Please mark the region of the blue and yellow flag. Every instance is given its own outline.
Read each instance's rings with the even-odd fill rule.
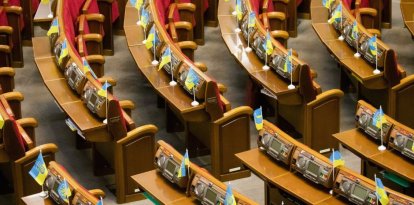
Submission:
[[[146,41],[146,48],[149,49],[150,49],[157,44],[158,40],[158,38],[157,34],[155,30],[155,26],[153,26],[150,31],[150,32]]]
[[[242,9],[242,4],[241,0],[236,0],[236,10],[235,8],[237,19],[240,21],[242,18],[242,14],[243,16]]]
[[[69,53],[67,45],[67,41],[65,38],[64,41],[63,40],[61,51],[59,56],[58,63],[61,64],[63,59],[67,56],[68,56]]]
[[[142,6],[141,13],[141,17],[140,22],[141,20],[141,24],[145,29],[149,23],[149,12],[145,9]]]
[[[232,190],[230,184],[227,186],[226,193],[224,203],[224,205],[235,205],[237,204],[234,196],[232,192]]]
[[[372,125],[378,127],[376,128],[381,128],[383,123],[386,123],[387,122],[385,118],[385,113],[384,115],[381,105],[380,107],[374,114],[372,120]]]
[[[185,81],[185,85],[188,90],[191,90],[198,84],[199,80],[198,76],[194,70],[193,68],[189,68],[191,69],[189,70]]]
[[[340,23],[340,22],[342,18],[342,4],[339,4],[333,13],[331,18],[328,21],[329,24],[331,24],[335,22]]]
[[[359,34],[358,25],[356,20],[355,19],[353,23],[351,36],[354,40],[358,40],[359,36]]]
[[[388,197],[383,184],[380,178],[375,178],[376,188],[376,194],[379,202],[383,205],[388,205],[389,201]]]
[[[5,122],[3,117],[0,115],[0,129],[4,128],[3,127]]]
[[[160,70],[164,67],[163,66],[171,62],[171,58],[172,58],[171,54],[171,50],[169,45],[166,50],[164,52],[161,58],[161,62],[160,62],[158,70]]]
[[[104,205],[102,197],[101,197],[97,204],[95,205]]]
[[[71,195],[71,191],[69,186],[65,178],[59,185],[58,190],[58,194],[61,199],[68,203],[69,203],[69,198]]]
[[[39,185],[43,185],[46,178],[48,174],[48,170],[45,163],[43,159],[42,153],[40,152],[37,159],[36,160],[34,165],[30,171],[29,172],[29,173],[36,181]]]
[[[143,5],[143,0],[130,0],[131,5],[135,7],[138,11],[140,10],[142,5]]]
[[[59,31],[58,18],[56,18],[58,17],[54,18],[50,27],[47,33],[47,36],[49,36],[56,33],[59,33]]]
[[[263,46],[263,47],[265,50],[267,55],[271,55],[273,52],[273,46],[271,40],[270,34],[268,30],[266,36]]]
[[[186,174],[187,169],[186,168],[190,166],[189,158],[188,154],[188,150],[186,148],[186,152],[181,163],[181,165],[178,171],[177,177],[184,177],[188,174]]]
[[[330,8],[332,4],[335,0],[322,0],[323,6],[329,9]]]
[[[253,112],[253,115],[256,129],[259,130],[263,129],[263,122],[262,107],[261,107],[257,109]]]
[[[255,12],[251,11],[253,12],[250,12],[248,22],[248,28],[254,28],[255,26],[256,21],[256,17]]]
[[[345,161],[344,161],[340,152],[338,151],[333,151],[330,157],[329,156],[329,160],[333,163],[333,166],[334,168],[339,166],[343,166],[345,165]]]
[[[49,4],[50,1],[48,0],[41,0],[41,3],[44,4]]]
[[[286,72],[288,73],[292,73],[292,49],[289,49],[288,54],[286,58],[283,70],[286,74]]]
[[[368,43],[370,52],[372,53],[370,54],[377,56],[377,38],[375,34],[374,36],[369,39]]]
[[[108,91],[107,89],[112,85],[107,82],[105,82],[102,86],[100,90],[98,90],[98,95],[99,95],[106,98],[107,96]]]
[[[97,76],[96,75],[90,66],[85,58],[82,58],[83,70],[83,71],[86,75],[86,73],[91,73],[91,74],[95,80],[96,78],[97,80]]]

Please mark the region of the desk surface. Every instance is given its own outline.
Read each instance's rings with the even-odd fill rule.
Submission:
[[[155,170],[150,171],[139,174],[131,176],[132,178],[138,185],[140,187],[150,194],[150,195],[163,204],[196,204],[192,202],[194,199],[185,195],[185,190],[181,190],[173,184],[166,179]]]
[[[53,205],[56,203],[49,198],[47,198],[45,199],[40,197],[40,193],[36,193],[38,194],[35,194],[27,196],[21,198],[24,204],[31,205]]]
[[[54,0],[50,0],[50,2],[51,3],[47,4],[40,3],[34,17],[34,22],[51,22],[53,18],[48,17],[49,13],[51,13],[51,9],[50,8],[53,3]]]
[[[389,150],[374,156],[370,158],[370,162],[371,161],[385,169],[394,173],[402,177],[412,183],[414,182],[414,163],[408,159],[406,159],[402,156]]]
[[[379,145],[375,143],[367,136],[357,128],[353,128],[355,129],[348,130],[343,132],[337,133],[333,135],[339,142],[349,149],[354,153],[365,159],[372,157],[381,153],[382,152],[377,149]]]
[[[401,6],[401,11],[403,18],[405,24],[407,28],[410,32],[413,37],[414,35],[414,1],[401,1],[400,8]]]

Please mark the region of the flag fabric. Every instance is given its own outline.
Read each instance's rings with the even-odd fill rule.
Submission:
[[[384,115],[381,105],[380,107],[374,114],[372,120],[372,125],[378,127],[376,128],[381,128],[383,123],[386,123],[387,122],[385,118],[385,113]]]
[[[93,77],[93,78],[97,79],[97,76],[96,75],[90,66],[85,58],[82,58],[83,68],[83,70],[85,74],[89,72]]]
[[[268,30],[266,36],[263,46],[263,47],[265,50],[267,55],[271,55],[273,52],[273,46],[271,40],[270,34]]]
[[[100,90],[98,91],[98,95],[102,96],[103,97],[107,97],[107,91],[108,93],[107,89],[112,85],[107,82],[105,82],[102,86]]]
[[[63,59],[67,56],[68,56],[69,52],[68,54],[67,40],[65,38],[64,41],[63,40],[61,51],[59,56],[58,63],[61,64]]]
[[[187,148],[186,150],[186,154],[185,152],[184,159],[185,165],[189,167],[190,165],[189,157],[188,150]]]
[[[357,24],[357,22],[358,21],[354,20],[354,24],[353,22],[351,37],[355,40],[357,40],[359,37],[359,32]]]
[[[68,203],[69,203],[69,198],[71,195],[71,191],[69,186],[65,178],[59,185],[58,190],[58,194],[61,199]]]
[[[42,153],[40,152],[37,159],[36,160],[34,165],[29,172],[29,173],[35,180],[39,185],[43,185],[46,178],[48,174],[48,170],[45,163],[43,159]]]
[[[50,36],[51,35],[59,32],[58,18],[56,18],[58,17],[54,18],[50,27],[47,33],[47,36]]]
[[[155,46],[158,41],[158,37],[155,30],[155,26],[154,25],[151,29],[146,41],[146,48],[149,49],[150,49],[154,46]]]
[[[141,7],[143,4],[143,0],[130,0],[131,5],[133,6],[139,11]]]
[[[376,56],[377,54],[377,38],[375,34],[373,37],[371,37],[368,41],[369,49],[371,53],[371,54]]]
[[[3,127],[5,122],[3,117],[0,115],[0,129],[4,128]]]
[[[50,1],[48,0],[41,0],[41,3],[44,4],[49,4]]]
[[[255,23],[256,17],[255,12],[251,11],[253,12],[250,12],[248,22],[248,28],[253,28],[255,27]]]
[[[224,201],[224,205],[235,205],[237,204],[234,196],[232,192],[231,186],[229,185],[228,184],[226,191],[225,199]]]
[[[102,196],[96,205],[104,205],[103,202]]]
[[[257,109],[256,109],[253,114],[255,125],[257,130],[259,130],[263,129],[263,122],[262,107],[261,107]]]
[[[158,70],[160,70],[164,67],[163,66],[171,62],[171,58],[172,58],[171,54],[171,50],[169,46],[168,46],[166,50],[164,52],[161,58],[161,62],[160,62]]]
[[[340,152],[338,151],[333,151],[329,159],[333,164],[333,166],[334,168],[339,166],[343,166],[345,165],[345,161],[344,161]]]
[[[331,24],[335,22],[339,23],[341,21],[342,17],[342,4],[339,4],[333,13],[331,18],[328,21],[329,24]]]
[[[242,10],[242,4],[241,0],[236,0],[236,10],[235,8],[237,19],[240,20],[242,19],[242,13],[243,15]]]
[[[389,200],[383,184],[380,178],[376,178],[375,176],[376,190],[376,194],[379,202],[383,205],[387,205],[389,202]]]
[[[322,0],[323,4],[326,8],[330,9],[331,5],[335,0]]]
[[[289,49],[288,54],[286,58],[283,70],[286,74],[286,72],[288,73],[292,73],[292,49]]]
[[[184,156],[179,169],[178,172],[177,176],[180,177],[184,177],[188,174],[186,174],[187,171],[186,166],[188,167],[190,166],[189,163],[188,151],[186,148],[186,152]]]
[[[193,68],[189,68],[191,69],[189,70],[185,81],[185,85],[188,90],[192,90],[198,83],[199,79],[197,74],[196,73]]]
[[[145,29],[149,23],[149,12],[145,9],[142,7],[141,12],[141,19],[140,17],[141,24]]]

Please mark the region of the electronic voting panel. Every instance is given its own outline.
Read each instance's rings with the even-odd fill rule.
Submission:
[[[49,169],[48,174],[45,180],[44,187],[46,191],[47,189],[50,198],[58,204],[65,205],[69,205],[59,196],[58,192],[59,186],[64,181],[64,177],[56,170],[52,167],[49,166]],[[68,182],[67,183],[72,192],[73,190]]]
[[[188,174],[184,177],[178,177],[178,172],[181,166],[180,167],[181,163],[182,160],[173,155],[172,151],[168,150],[168,148],[161,145],[162,146],[159,146],[157,151],[155,155],[155,159],[154,161],[157,169],[166,179],[182,188],[186,188],[189,179],[188,178]]]
[[[173,72],[174,75],[180,66],[181,66],[182,60],[178,57],[176,55],[173,51],[174,50],[170,49],[171,53],[171,62],[164,65],[163,68],[167,73],[171,75],[171,69]],[[164,54],[167,50],[168,46],[166,43],[161,50],[161,55],[159,56],[163,56]]]
[[[95,204],[88,199],[88,198],[81,194],[81,192],[76,192],[74,196],[71,204],[74,205],[90,205]]]
[[[372,64],[374,67],[377,62],[377,66],[380,68],[384,67],[383,58],[383,54],[385,50],[382,46],[380,46],[378,38],[377,39],[377,49],[376,53],[377,57],[377,61],[376,63],[375,52],[372,52],[369,43],[369,39],[370,41],[371,36],[369,36],[365,33],[361,33],[361,35],[359,41],[359,51],[364,58],[371,64]]]
[[[180,67],[179,69],[178,76],[178,82],[187,92],[189,94],[192,96],[193,96],[195,92],[195,97],[198,99],[204,99],[205,97],[205,88],[206,86],[205,79],[199,75],[195,70],[194,72],[196,73],[198,80],[193,89],[191,90],[189,90],[185,84],[188,74],[191,68],[190,67],[187,63],[188,62],[183,62]]]
[[[154,23],[152,24],[151,25],[149,31],[147,35],[147,40],[145,41],[149,41],[150,40],[149,37],[151,35],[151,31],[155,31],[153,41],[152,39],[152,44],[155,45],[155,50],[154,47],[148,49],[153,55],[155,51],[155,53],[156,57],[160,57],[160,51],[164,43],[162,38],[155,23]]]
[[[87,81],[87,79],[80,66],[71,58],[70,58],[66,66],[66,68],[64,72],[65,79],[67,80],[68,84],[72,90],[76,91],[77,93],[81,95],[83,92],[84,87]]]
[[[252,47],[255,51],[257,55],[260,59],[265,60],[266,52],[264,45],[265,41],[265,35],[258,31],[254,33],[253,38],[253,42],[251,42],[251,45]]]
[[[388,134],[388,133],[392,125],[390,122],[383,123],[382,125],[382,134],[381,129],[374,125],[373,120],[373,115],[376,112],[361,104],[358,104],[358,107],[355,118],[356,122],[358,128],[374,139],[377,140],[381,140],[381,133],[383,137],[384,142],[387,142],[386,136],[387,138]]]
[[[59,37],[59,29],[58,27],[58,32],[56,33],[51,33],[49,36],[49,41],[50,45],[54,45],[55,45],[56,42]],[[52,27],[52,25],[55,20],[58,21],[58,17],[56,17],[52,20],[51,25]],[[51,48],[52,48],[54,47],[51,46]],[[52,49],[52,53],[53,51],[53,49]]]
[[[225,190],[222,189],[213,183],[209,180],[198,173],[194,176],[194,177],[191,183],[190,190],[191,195],[195,196],[203,205],[209,205],[224,204],[225,194],[226,194]]]
[[[388,197],[389,197],[389,204],[392,205],[414,205],[414,198],[409,197],[401,194],[390,193]]]
[[[258,143],[258,147],[265,152],[270,156],[275,159],[275,160],[280,161],[287,165],[289,165],[292,153],[295,147],[295,145],[287,139],[280,134],[268,127],[264,127],[259,133],[259,136],[257,141]]]
[[[278,49],[274,49],[274,51],[271,55],[269,59],[269,66],[279,75],[286,81],[290,82],[291,78],[291,75],[289,71],[291,68],[293,72],[292,75],[292,83],[297,84],[299,81],[299,65],[294,63],[293,57],[292,55],[291,67],[285,63],[287,62],[288,55],[284,53],[280,50]]]
[[[355,23],[348,18],[344,23],[343,36],[344,34],[345,40],[352,48],[357,49],[357,48],[359,45],[359,37],[362,35],[358,30],[357,34],[358,38],[356,40],[353,36],[353,24]]]
[[[341,33],[343,33],[344,25],[344,24],[346,20],[345,12],[342,12],[342,20],[338,20],[338,21],[335,20],[332,24],[336,30],[340,32]],[[334,14],[336,11],[336,10],[340,4],[341,3],[332,3],[331,6],[332,9],[329,11],[331,11],[328,19],[332,19],[331,18]],[[344,7],[342,4],[342,9],[344,9]],[[335,1],[338,2],[342,2],[340,1]]]
[[[369,183],[363,179],[357,178],[361,175],[354,174],[343,169],[340,169],[333,188],[335,193],[337,193],[342,196],[346,198],[351,202],[358,205],[375,205],[377,200],[375,192],[375,187],[374,182]]]
[[[332,185],[332,177],[333,165],[321,159],[326,159],[321,155],[315,156],[310,148],[306,147],[296,147],[296,148],[292,156],[291,168],[301,174],[306,178],[317,184],[320,184],[325,187],[330,188]]]
[[[102,96],[98,94],[98,92],[100,88],[98,88],[90,81],[89,81],[85,84],[84,91],[84,92],[82,96],[83,101],[91,112],[94,113],[101,118],[106,118],[107,101],[107,97]]]
[[[55,57],[55,61],[58,68],[63,71],[63,70],[65,67],[67,62],[70,55],[68,55],[61,60],[59,64],[59,60],[60,56],[62,53],[63,45],[66,40],[66,46],[68,50],[69,44],[64,36],[65,35],[61,35],[56,41],[56,42],[53,47],[53,53]]]
[[[249,14],[247,10],[246,13],[243,17],[243,18],[241,22],[241,26],[240,26],[242,33],[243,36],[246,41],[246,43],[249,38],[249,43],[253,43],[253,37],[257,31],[258,30],[256,25],[253,27],[248,28]]]
[[[388,145],[407,157],[413,160],[414,160],[414,134],[398,125],[394,125],[390,133]]]

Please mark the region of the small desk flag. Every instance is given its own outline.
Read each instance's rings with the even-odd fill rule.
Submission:
[[[271,40],[270,34],[268,30],[266,36],[263,47],[265,50],[267,55],[271,55],[273,52],[273,46]]]
[[[226,193],[224,203],[224,205],[235,205],[237,204],[234,196],[232,192],[232,190],[230,184],[227,186]]]
[[[69,198],[71,195],[71,191],[69,186],[65,178],[59,185],[58,189],[58,193],[59,197],[65,201],[65,202],[69,203]]]
[[[345,162],[342,157],[340,152],[338,151],[333,151],[329,159],[333,164],[333,166],[334,168],[340,166],[344,166],[345,164]]]
[[[388,197],[383,184],[380,178],[375,178],[376,188],[376,194],[378,198],[378,201],[383,205],[388,205],[389,201]]]
[[[191,69],[189,70],[185,81],[185,86],[186,86],[188,90],[192,90],[198,83],[199,79],[197,74],[196,73],[193,68],[189,68]]]
[[[335,22],[339,23],[341,21],[342,17],[342,4],[339,4],[333,13],[331,18],[328,21],[329,24],[331,24]]]
[[[164,52],[161,58],[161,64],[160,62],[158,70],[160,70],[164,67],[163,66],[171,62],[171,50],[169,46],[168,46],[166,50]]]
[[[50,27],[47,33],[47,36],[50,36],[51,35],[59,32],[59,28],[58,19],[57,17],[55,18],[54,18]]]
[[[106,98],[107,96],[107,91],[108,93],[107,89],[112,85],[107,82],[105,82],[102,86],[100,90],[98,90],[98,95],[99,95]]]
[[[257,130],[259,130],[263,129],[263,122],[262,107],[261,107],[257,109],[256,109],[253,114],[255,125]]]
[[[45,163],[43,159],[42,153],[40,152],[37,159],[36,160],[34,165],[30,171],[29,172],[29,173],[36,181],[39,185],[43,185],[46,178],[48,174],[48,170]]]
[[[382,126],[382,124],[387,122],[381,106],[380,107],[374,114],[372,120],[372,125],[378,127],[376,128],[381,128]]]
[[[377,56],[377,38],[375,34],[374,36],[369,39],[368,43],[370,52],[372,53],[370,54]]]

